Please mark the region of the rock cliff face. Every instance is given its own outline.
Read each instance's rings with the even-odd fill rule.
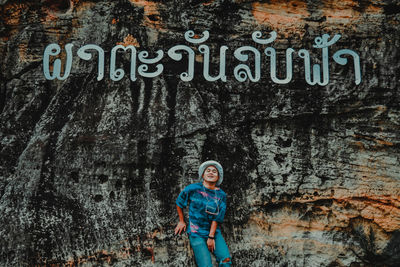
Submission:
[[[226,170],[222,188],[228,195],[228,210],[222,228],[236,266],[399,266],[400,260],[400,51],[400,4],[393,0],[293,1],[199,0],[177,1],[101,1],[61,0],[23,1],[1,0],[0,5],[0,112],[0,266],[7,266],[130,266],[195,266],[187,237],[172,234],[177,221],[174,201],[181,189],[197,179],[197,169],[202,160],[213,159],[220,161]],[[196,50],[194,79],[186,83],[178,77],[188,66],[163,56],[164,73],[154,78],[138,76],[134,82],[126,75],[120,82],[109,79],[111,49],[118,44],[135,46],[138,51],[149,51],[153,58],[159,48],[166,53],[174,45],[185,44],[184,32],[192,30],[201,37],[203,31],[208,30],[211,36],[206,43],[212,51],[211,72],[216,76],[219,63],[217,52],[222,45],[227,45],[227,81],[208,82],[203,77],[203,56]],[[330,49],[330,58],[335,51],[345,48],[355,51],[360,57],[362,81],[356,86],[352,61],[347,65],[330,64],[330,82],[326,87],[305,83],[303,59],[298,56],[299,49],[309,49],[313,62],[320,62],[321,51],[312,47],[315,38],[325,33],[343,35]],[[63,50],[66,43],[74,43],[71,75],[65,80],[47,80],[43,73],[43,52],[49,43],[58,43]],[[240,82],[233,77],[234,67],[240,62],[233,57],[233,50],[246,45],[254,46],[262,53],[261,80]],[[286,49],[293,48],[293,80],[287,84],[273,83],[269,75],[270,64],[263,51],[268,46],[274,47],[278,55],[278,76],[283,77],[286,70],[284,59]],[[105,78],[98,81],[97,55],[92,61],[79,60],[75,51],[86,44],[97,44],[105,50]],[[255,45],[250,34],[257,30],[266,35],[274,30],[279,35],[272,45]],[[131,60],[119,54],[118,64],[128,72]],[[64,65],[66,58],[64,51],[60,56]]]

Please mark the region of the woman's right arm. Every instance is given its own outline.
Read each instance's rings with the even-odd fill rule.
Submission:
[[[178,214],[179,216],[179,220],[178,224],[175,229],[175,235],[179,233],[180,235],[181,233],[181,232],[186,230],[186,224],[184,220],[184,216],[182,208],[177,205],[176,204]]]

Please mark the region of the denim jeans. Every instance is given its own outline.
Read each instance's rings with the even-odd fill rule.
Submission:
[[[200,237],[189,235],[190,243],[194,253],[196,262],[198,267],[212,267],[211,253],[208,249],[207,244],[207,237]],[[231,258],[227,245],[221,233],[216,231],[215,236],[215,249],[212,253],[215,255],[218,266],[222,267],[223,266],[231,266],[231,261],[227,262],[221,262],[228,258]]]

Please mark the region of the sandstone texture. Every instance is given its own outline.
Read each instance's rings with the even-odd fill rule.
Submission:
[[[213,158],[225,167],[224,182],[221,186],[228,196],[228,208],[222,230],[231,250],[233,266],[400,266],[400,3],[394,0],[286,1],[207,0],[165,1],[122,0],[116,1],[50,0],[32,1],[0,0],[0,266],[195,266],[187,236],[174,236],[177,219],[174,199],[187,184],[197,181],[197,168],[201,162]],[[236,62],[232,51],[248,44],[262,51],[266,46],[253,43],[250,34],[257,30],[266,34],[274,30],[279,35],[273,45],[281,62],[287,48],[311,50],[315,63],[321,60],[321,53],[312,47],[315,38],[325,33],[343,35],[330,51],[346,48],[356,51],[360,56],[362,83],[355,85],[353,65],[331,64],[330,82],[327,86],[309,85],[304,81],[304,65],[300,56],[294,56],[294,76],[289,84],[274,84],[269,77],[269,63],[263,55],[261,80],[257,82],[238,82],[232,75]],[[196,55],[194,80],[183,82],[178,76],[187,66],[166,56],[162,60],[164,72],[155,78],[139,77],[133,82],[128,76],[117,82],[109,79],[110,50],[118,44],[133,45],[140,51],[154,52],[160,49],[166,53],[172,46],[185,43],[184,34],[188,29],[200,34],[207,29],[211,35],[206,43],[212,51],[212,72],[217,70],[219,46],[227,45],[227,81],[207,82],[202,75],[203,58]],[[74,44],[74,52],[85,44],[97,44],[104,49],[106,57],[105,79],[97,81],[97,60],[85,61],[74,55],[72,72],[66,80],[46,80],[43,73],[43,52],[49,43]],[[129,69],[129,57],[120,56],[119,63]],[[285,73],[285,63],[278,65],[278,73]]]

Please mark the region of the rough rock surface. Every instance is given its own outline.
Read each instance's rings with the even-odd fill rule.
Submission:
[[[206,159],[217,159],[225,168],[225,178],[222,187],[228,194],[228,209],[223,229],[235,266],[400,266],[400,53],[400,5],[396,0],[286,1],[207,0],[167,1],[101,1],[61,0],[23,1],[1,0],[0,5],[0,215],[0,266],[74,266],[194,266],[193,256],[186,236],[177,237],[172,233],[177,221],[174,201],[181,189],[196,179],[197,166]],[[196,58],[196,77],[189,83],[178,78],[180,64],[165,56],[162,62],[165,68],[163,74],[153,79],[140,77],[134,82],[127,78],[115,83],[108,78],[108,61],[105,79],[97,81],[97,64],[74,57],[71,76],[64,81],[46,80],[43,74],[43,52],[48,43],[73,43],[77,47],[90,43],[100,45],[105,51],[108,60],[111,48],[117,44],[135,45],[138,50],[167,50],[174,45],[184,43],[183,33],[188,30],[211,32],[208,44],[213,50],[227,44],[231,52],[242,45],[252,45],[251,33],[256,30],[264,32],[277,31],[278,37],[274,44],[280,58],[288,47],[312,49],[313,39],[325,33],[343,35],[333,49],[348,48],[358,52],[361,60],[362,82],[355,86],[353,66],[332,65],[330,85],[310,86],[304,80],[304,67],[299,56],[294,58],[294,79],[287,85],[273,84],[268,74],[269,62],[262,62],[263,75],[259,83],[239,82],[232,78],[232,68],[227,82],[206,82],[202,76],[202,58]],[[282,74],[286,66],[280,63],[279,70]],[[123,64],[129,67],[129,58],[124,58]],[[235,63],[230,52],[228,62]],[[312,60],[321,58],[317,52]]]

